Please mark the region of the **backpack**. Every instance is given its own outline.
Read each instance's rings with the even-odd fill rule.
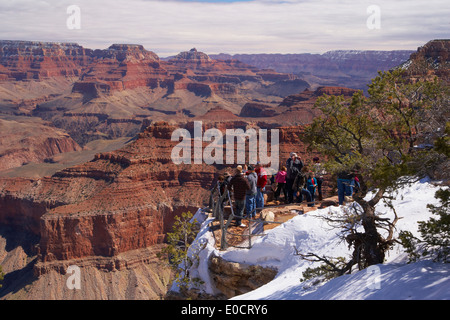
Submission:
[[[294,189],[292,190],[298,190],[304,188],[304,187],[306,183],[306,177],[304,173],[300,171],[299,171],[295,178],[292,188]]]

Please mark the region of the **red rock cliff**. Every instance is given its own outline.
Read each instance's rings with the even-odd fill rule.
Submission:
[[[92,50],[84,48],[74,43],[59,43],[18,41],[0,40],[0,64],[5,67],[3,75],[4,79],[24,80],[25,79],[39,79],[58,76],[79,76],[82,72],[83,68],[89,64],[92,60],[91,54]]]
[[[106,256],[113,256],[130,250],[148,247],[162,242],[165,234],[170,229],[175,215],[188,210],[193,211],[203,204],[207,196],[207,191],[214,177],[214,168],[206,165],[194,165],[190,166],[173,164],[170,157],[172,148],[178,143],[170,141],[171,134],[177,127],[162,123],[158,123],[149,127],[136,142],[121,150],[97,155],[93,162],[61,171],[52,178],[55,182],[65,179],[71,180],[71,186],[79,184],[81,190],[93,184],[98,186],[80,200],[72,199],[67,204],[55,207],[44,214],[41,218],[40,232],[41,236],[40,253],[43,261],[62,260],[95,255]]]

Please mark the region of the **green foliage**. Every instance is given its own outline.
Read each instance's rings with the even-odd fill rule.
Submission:
[[[195,278],[191,278],[189,271],[191,267],[198,263],[198,252],[196,253],[188,254],[189,249],[197,233],[197,223],[195,219],[191,221],[193,216],[191,212],[185,212],[180,216],[176,216],[172,232],[167,234],[167,246],[158,254],[159,258],[168,262],[170,266],[174,271],[175,275],[175,280],[183,291],[188,288],[190,284],[197,284],[201,281]]]
[[[342,172],[357,174],[360,182],[359,192],[353,195],[353,199],[359,204],[362,209],[360,222],[365,232],[353,230],[344,238],[353,249],[352,260],[345,267],[350,271],[352,263],[364,267],[384,261],[385,251],[392,247],[395,224],[398,219],[396,215],[392,222],[377,216],[375,209],[376,204],[382,200],[394,210],[391,201],[393,194],[401,185],[415,180],[428,174],[430,169],[447,160],[445,156],[439,155],[437,151],[448,152],[448,134],[444,132],[449,115],[448,100],[448,89],[438,81],[412,80],[405,77],[401,69],[380,73],[370,84],[368,90],[369,96],[365,97],[360,90],[347,100],[344,96],[323,96],[317,99],[315,107],[321,111],[321,116],[314,119],[311,125],[305,128],[302,140],[308,144],[308,148],[322,153],[327,160],[324,165],[328,172],[336,175]],[[416,148],[417,144],[433,144],[435,141],[437,146],[435,150]],[[387,229],[389,235],[384,239],[378,231],[379,228]]]
[[[414,262],[418,260],[420,258],[421,254],[418,249],[418,246],[421,240],[417,238],[409,231],[401,231],[399,234],[398,239],[404,248],[407,253],[409,257],[409,262]]]
[[[441,113],[435,111],[445,109],[445,105],[448,100],[448,91],[437,81],[424,81],[412,82],[404,78],[401,70],[395,70],[391,72],[380,73],[371,83],[368,90],[369,96],[365,97],[361,91],[357,92],[351,98],[346,99],[342,96],[321,96],[314,106],[322,111],[322,116],[315,119],[311,125],[305,129],[303,140],[309,144],[309,148],[318,151],[327,156],[329,160],[326,164],[326,168],[333,173],[344,171],[352,171],[357,172],[363,177],[362,186],[362,198],[370,189],[379,188],[387,190],[397,188],[398,178],[408,175],[416,175],[423,164],[420,159],[426,156],[425,152],[416,151],[414,147],[417,143],[425,141],[430,133],[434,133],[445,124]]]
[[[436,255],[436,259],[445,261],[446,262],[450,262],[450,209],[450,189],[441,189],[436,192],[435,197],[440,200],[440,206],[436,206],[431,204],[427,205],[432,213],[438,216],[438,219],[432,218],[426,222],[419,222],[419,230],[424,240],[428,245],[428,252]]]
[[[430,205],[432,204],[426,205],[432,213],[438,216],[438,218],[431,218],[427,221],[420,221],[418,230],[421,235],[422,240],[413,236],[411,232],[407,231],[401,231],[399,239],[400,239],[408,254],[411,261],[416,261],[422,257],[432,257],[435,261],[450,262],[450,189],[440,189],[436,192],[435,197],[440,200],[440,206]]]
[[[450,123],[448,120],[446,123],[445,134],[442,136],[437,138],[435,142],[435,151],[446,156],[447,158],[450,157]]]
[[[345,265],[345,258],[341,257],[337,257],[339,258],[330,259],[329,263],[322,263],[319,267],[313,268],[308,267],[302,274],[302,278],[299,280],[302,282],[312,279],[317,278],[315,284],[326,281],[330,280],[340,275],[335,268],[339,267],[343,268]]]

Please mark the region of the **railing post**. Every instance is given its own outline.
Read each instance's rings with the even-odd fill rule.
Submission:
[[[251,220],[249,216],[249,227],[248,225],[249,233],[249,248],[250,250],[252,246],[251,239],[252,234],[251,233]]]

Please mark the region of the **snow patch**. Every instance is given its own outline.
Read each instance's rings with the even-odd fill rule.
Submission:
[[[200,252],[200,261],[197,269],[192,272],[204,281],[203,290],[211,294],[216,291],[209,276],[207,263],[212,253],[229,261],[274,267],[278,268],[278,274],[272,281],[261,287],[248,293],[232,298],[236,300],[260,300],[268,299],[272,300],[321,299],[350,299],[355,300],[364,299],[450,299],[450,264],[437,263],[427,260],[409,264],[403,248],[399,244],[388,252],[385,264],[379,265],[348,275],[342,276],[321,284],[316,284],[314,279],[300,283],[301,274],[309,267],[319,266],[294,255],[294,246],[302,253],[312,252],[318,255],[333,257],[347,257],[351,254],[346,244],[339,239],[339,230],[331,228],[321,217],[343,209],[342,207],[330,207],[295,217],[276,228],[267,231],[266,236],[255,239],[254,246],[250,249],[231,248],[225,251],[216,250],[214,243],[214,238],[208,228],[209,220],[204,221],[196,242],[206,244],[204,249]],[[420,181],[400,190],[393,203],[400,219],[397,224],[397,231],[409,231],[418,236],[417,221],[426,221],[432,215],[426,207],[429,203],[438,204],[438,200],[433,197],[438,188],[426,181]],[[376,209],[378,213],[390,218],[394,217],[392,210],[381,202]]]

